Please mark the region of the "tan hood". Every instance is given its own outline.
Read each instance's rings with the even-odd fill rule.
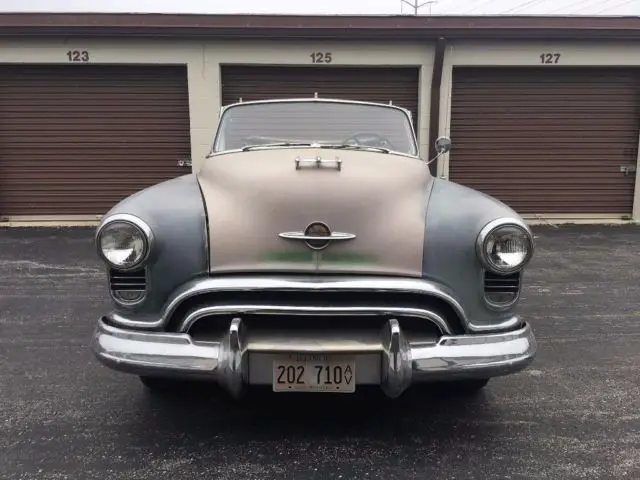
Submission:
[[[338,272],[395,274],[421,276],[427,192],[432,179],[425,164],[414,158],[368,151],[311,149],[266,149],[220,155],[207,160],[198,175],[206,205],[209,222],[211,272],[253,272],[257,271]],[[325,222],[333,231],[354,234],[355,239],[334,241],[324,250],[314,252],[303,241],[280,238],[279,233],[301,231],[314,221]],[[340,171],[330,163],[322,168],[314,168],[312,164],[296,170],[295,158],[314,159],[319,156],[328,163],[340,158]]]

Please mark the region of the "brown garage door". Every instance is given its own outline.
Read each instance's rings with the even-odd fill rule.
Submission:
[[[312,97],[317,93],[319,97],[386,103],[392,102],[396,105],[409,109],[412,113],[415,128],[417,129],[419,88],[419,68],[377,67],[290,67],[234,66],[222,66],[221,72],[223,105],[243,101],[297,97]]]
[[[97,215],[104,214],[116,201],[147,186],[189,172],[177,166],[177,159],[190,155],[190,137],[186,67],[67,65],[44,66],[31,65],[0,65],[0,217]]]
[[[539,68],[454,68],[451,125],[452,150],[450,156],[450,179],[485,192],[505,202],[521,213],[614,214],[629,214],[633,209],[634,175],[623,176],[619,167],[636,164],[640,121],[638,72],[629,69]]]

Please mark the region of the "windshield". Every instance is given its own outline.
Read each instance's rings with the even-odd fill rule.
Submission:
[[[319,144],[323,146],[350,146],[354,148],[376,148],[399,152],[411,155],[417,155],[417,148],[408,116],[402,110],[383,106],[341,102],[288,102],[284,101],[253,104],[238,105],[228,109],[222,115],[213,151],[218,152],[272,144]]]

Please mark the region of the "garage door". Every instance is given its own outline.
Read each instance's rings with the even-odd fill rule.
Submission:
[[[185,169],[177,166],[177,160],[190,154],[190,135],[186,67],[66,65],[47,66],[25,65],[0,65],[0,217],[57,216],[72,218],[76,215],[103,215],[115,202],[149,185],[186,173]]]
[[[635,176],[622,174],[619,167],[636,165],[640,122],[639,77],[636,71],[625,69],[570,69],[454,68],[451,125],[452,150],[450,156],[450,180],[487,192],[505,202],[521,213],[590,214],[630,215],[632,208]]]
[[[326,67],[274,67],[252,66],[223,66],[221,72],[223,105],[227,105],[242,100],[247,101],[296,97],[312,97],[317,93],[319,97],[386,103],[391,103],[411,110],[413,117],[414,125],[417,129],[419,88],[419,68],[372,67],[368,68]]]

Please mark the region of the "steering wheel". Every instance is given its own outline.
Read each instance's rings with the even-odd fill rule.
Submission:
[[[343,143],[348,144],[353,144],[353,142],[359,145],[363,145],[367,146],[376,147],[386,148],[391,150],[395,150],[395,148],[391,142],[386,138],[376,133],[368,132],[358,132],[345,139]]]

